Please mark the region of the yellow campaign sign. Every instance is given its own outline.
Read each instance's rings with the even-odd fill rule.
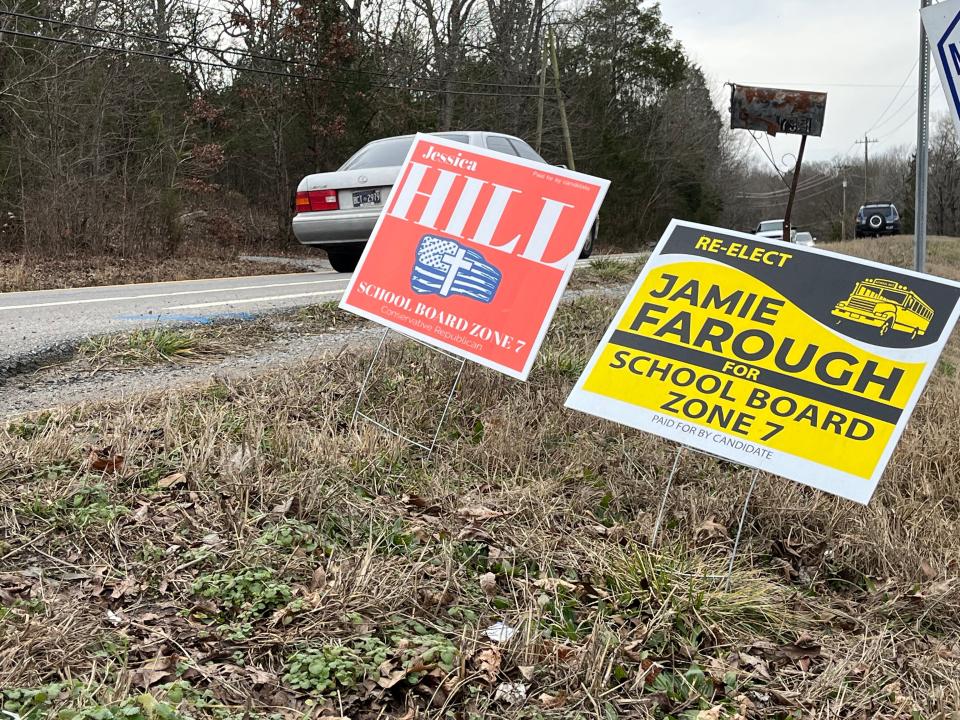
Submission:
[[[863,503],[868,502],[960,312],[960,284],[828,252],[706,226],[674,221],[652,254],[567,401],[567,406],[627,425]]]

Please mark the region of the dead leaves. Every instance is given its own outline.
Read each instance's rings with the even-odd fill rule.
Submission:
[[[256,705],[271,704],[292,704],[292,697],[281,688],[280,678],[274,673],[254,665],[242,666],[231,663],[211,663],[191,667],[183,675],[183,679],[208,685],[213,689],[215,696],[223,702],[238,706],[248,703],[252,698],[256,698]]]
[[[760,676],[768,679],[771,674],[771,667],[794,665],[805,673],[809,671],[813,661],[821,657],[822,651],[822,645],[816,641],[809,635],[803,632],[795,642],[779,646],[769,642],[758,642],[753,644],[750,649],[751,653],[740,653],[740,660],[754,669]]]
[[[434,515],[439,515],[441,511],[441,507],[439,504],[432,502],[427,499],[417,495],[404,494],[400,500],[409,507],[425,514]]]
[[[106,474],[114,474],[119,472],[123,468],[124,462],[124,456],[115,452],[113,446],[108,446],[101,448],[91,448],[86,462],[87,467],[90,471],[99,472]]]
[[[537,700],[544,709],[557,709],[563,707],[567,704],[568,697],[566,693],[563,692],[552,694],[544,692],[537,696]]]
[[[177,472],[160,479],[157,483],[157,487],[161,489],[169,489],[185,485],[186,483],[186,475],[181,472]]]
[[[720,720],[723,710],[723,706],[718,705],[706,710],[699,711],[695,716],[695,720]]]
[[[499,649],[492,647],[486,647],[477,651],[471,659],[471,665],[479,674],[484,681],[491,685],[496,681],[501,669],[502,663],[502,654]]]
[[[499,685],[495,691],[494,700],[512,706],[521,704],[526,700],[527,694],[527,687],[525,683],[517,682],[504,682]]]
[[[475,506],[468,506],[459,508],[456,512],[457,516],[470,521],[478,522],[482,522],[503,517],[505,513],[495,511],[480,505]]]
[[[497,578],[495,574],[490,572],[481,575],[479,582],[481,590],[486,597],[491,598],[495,597],[498,593]]]
[[[379,672],[380,676],[377,681],[377,685],[384,689],[388,689],[392,688],[402,681],[407,678],[408,674],[407,670],[403,669],[395,659],[390,659],[379,665]]]
[[[130,672],[129,678],[132,686],[144,690],[148,690],[153,686],[167,681],[173,678],[175,667],[175,659],[170,657],[157,657]]]
[[[542,578],[533,581],[533,585],[538,588],[547,592],[555,593],[560,589],[573,593],[579,590],[578,586],[560,578]]]
[[[467,525],[461,529],[457,536],[457,540],[478,542],[490,545],[494,544],[493,535],[483,527],[484,522],[503,517],[505,513],[498,512],[481,505],[460,507],[456,512],[457,516],[468,521]]]
[[[698,541],[730,538],[727,528],[716,520],[716,516],[711,515],[696,528],[695,535]]]

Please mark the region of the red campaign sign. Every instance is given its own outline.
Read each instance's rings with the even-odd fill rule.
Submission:
[[[610,182],[606,180],[429,135],[417,135],[391,194],[340,303],[340,307],[422,341],[520,379],[526,379]]]

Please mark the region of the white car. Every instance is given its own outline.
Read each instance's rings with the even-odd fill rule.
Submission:
[[[784,219],[778,220],[771,220],[761,221],[756,228],[753,233],[754,234],[765,238],[783,240],[783,231]],[[796,234],[796,230],[791,227],[791,242],[795,242]]]
[[[295,214],[292,224],[294,234],[301,244],[319,247],[326,250],[333,269],[339,272],[352,272],[356,267],[365,245],[371,234],[414,138],[409,135],[378,140],[368,143],[334,172],[312,174],[302,180],[297,189]],[[545,160],[526,142],[516,137],[492,132],[464,131],[431,133],[445,139],[477,146],[546,164]],[[581,252],[581,258],[590,256],[596,239],[599,225],[597,220]]]
[[[800,232],[796,232],[793,242],[799,245],[807,247],[813,247],[815,244],[815,239],[810,232],[802,231]]]

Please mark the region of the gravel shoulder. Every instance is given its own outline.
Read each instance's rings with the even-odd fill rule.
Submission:
[[[376,341],[380,331],[374,326],[299,337],[285,337],[266,343],[255,350],[214,360],[163,364],[137,368],[116,368],[92,370],[71,360],[49,365],[11,379],[0,387],[0,418],[7,418],[60,406],[103,401],[123,401],[144,393],[160,392],[174,388],[207,383],[216,378],[251,375],[361,347]]]
[[[205,385],[214,379],[259,375],[279,368],[290,367],[376,344],[383,331],[382,327],[326,305],[316,307],[315,317],[309,309],[268,315],[251,322],[230,322],[224,325],[200,328],[200,350],[209,339],[216,345],[217,353],[195,359],[129,367],[103,362],[93,362],[78,356],[76,347],[59,347],[33,357],[0,381],[0,418],[5,419],[58,407],[105,401],[122,402],[136,396],[194,385]],[[584,283],[564,295],[565,304],[585,295],[620,300],[630,287],[624,284],[609,286]],[[210,333],[217,333],[213,342]]]

